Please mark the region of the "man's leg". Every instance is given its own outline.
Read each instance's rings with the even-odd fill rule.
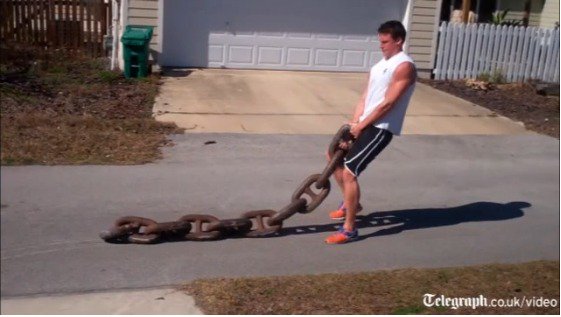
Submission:
[[[359,202],[360,196],[360,188],[356,176],[352,174],[349,170],[345,168],[342,172],[342,176],[344,185],[344,204],[347,210],[345,219],[344,228],[347,231],[353,231],[355,228],[355,223],[357,208]]]
[[[344,187],[344,204],[346,208],[346,215],[343,230],[338,230],[338,232],[327,237],[325,242],[329,244],[335,244],[344,243],[356,239],[358,235],[357,231],[355,231],[355,221],[360,193],[360,189],[356,178],[346,167],[342,172],[343,183]]]
[[[328,237],[325,242],[329,244],[343,243],[354,240],[358,235],[355,224],[356,216],[359,207],[360,193],[360,188],[357,179],[357,177],[366,167],[390,142],[392,138],[391,132],[371,126],[362,131],[360,136],[354,143],[353,147],[349,151],[345,159],[345,166],[343,170],[338,172],[343,182],[343,187],[344,205],[346,209],[343,230],[336,233]],[[339,218],[330,217],[333,219],[343,219]]]
[[[342,167],[337,167],[334,172],[333,175],[341,190],[341,192],[343,195],[344,198],[345,190],[344,181],[343,179],[344,167],[340,166]]]
[[[333,176],[338,184],[342,194],[344,200],[345,194],[344,173],[345,169],[344,165],[342,165],[337,167],[336,168],[333,173]],[[361,209],[360,204],[360,191],[358,191],[357,207],[355,209],[355,215],[359,210],[357,209]],[[344,218],[344,213],[342,216],[336,215],[330,215],[335,218],[333,219]],[[328,161],[330,161],[330,157],[328,152],[326,154]],[[343,205],[346,209],[346,205],[343,199]],[[333,211],[334,214],[338,211]]]
[[[344,166],[343,165],[336,167],[336,168],[333,173],[333,175],[336,181],[340,188],[341,192],[343,195],[344,197],[344,191],[343,174]],[[326,153],[327,158],[328,162],[331,160],[329,153]]]

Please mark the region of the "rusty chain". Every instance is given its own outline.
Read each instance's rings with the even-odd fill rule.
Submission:
[[[346,124],[342,126],[334,136],[328,148],[329,162],[321,174],[314,174],[309,176],[300,184],[291,197],[291,202],[279,211],[271,210],[256,210],[244,212],[239,218],[221,220],[211,215],[197,214],[185,215],[176,221],[159,223],[148,218],[129,216],[117,219],[111,228],[101,232],[99,236],[108,243],[122,243],[151,244],[163,241],[184,240],[204,241],[215,240],[231,236],[246,237],[268,237],[279,233],[285,220],[298,213],[306,214],[311,212],[319,206],[329,194],[331,186],[329,179],[337,167],[342,165],[344,157],[352,145],[352,138],[350,134],[350,126]],[[320,192],[314,191],[313,187]]]

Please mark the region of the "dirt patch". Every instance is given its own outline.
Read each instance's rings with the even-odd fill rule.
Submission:
[[[176,126],[171,124],[163,124],[150,119],[101,119],[90,116],[60,115],[54,117],[39,113],[40,114],[19,114],[1,118],[2,130],[1,139],[2,145],[1,160],[4,165],[38,164],[42,165],[105,164],[141,164],[151,162],[161,157],[160,147],[171,144],[166,138],[167,134],[176,133]]]
[[[121,73],[107,70],[107,59],[93,59],[61,51],[45,51],[11,44],[1,46],[0,79],[0,101],[2,142],[1,147],[1,163],[5,165],[31,164],[139,164],[153,161],[161,157],[160,147],[171,143],[165,139],[167,134],[183,132],[174,125],[157,122],[152,118],[152,107],[160,82],[159,77],[154,75],[141,79],[125,79]]]
[[[207,314],[409,314],[559,314],[559,261],[539,261],[530,263],[511,265],[501,264],[467,267],[435,269],[407,269],[351,274],[330,274],[282,277],[218,279],[201,279],[187,285],[182,289],[194,297],[198,306]],[[477,297],[481,294],[488,299],[529,299],[541,297],[558,301],[556,307],[541,308],[533,307],[479,307],[475,309],[464,307],[453,309],[446,307],[425,307],[422,296],[427,293],[450,297]]]
[[[534,88],[529,84],[505,84],[491,85],[489,90],[474,89],[467,86],[465,80],[451,81],[444,81],[420,79],[421,82],[491,110],[498,114],[524,123],[527,129],[554,137],[559,139],[559,96],[545,96],[538,94]]]
[[[84,74],[84,78],[73,78],[80,75],[69,73],[53,73],[45,72],[38,74],[26,74],[22,76],[13,76],[0,81],[0,91],[2,95],[2,103],[0,107],[3,116],[21,113],[37,112],[53,115],[87,115],[97,118],[119,119],[150,118],[153,101],[158,91],[159,79],[156,75],[143,79],[126,79],[118,72],[100,70],[94,74]],[[88,61],[92,63],[99,63],[94,61]]]

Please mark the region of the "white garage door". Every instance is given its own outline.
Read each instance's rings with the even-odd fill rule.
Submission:
[[[408,0],[207,0],[165,0],[163,11],[163,45],[159,63],[165,66],[264,69],[342,71],[367,71],[371,65],[381,58],[377,41],[376,30],[381,23],[388,20],[403,20]]]

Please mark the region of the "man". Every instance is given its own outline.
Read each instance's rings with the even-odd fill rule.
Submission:
[[[406,35],[405,27],[398,21],[389,21],[382,24],[378,30],[378,37],[383,58],[375,65],[371,69],[368,83],[360,100],[355,109],[353,118],[350,124],[351,128],[350,132],[355,140],[351,149],[344,159],[344,166],[337,168],[333,174],[342,191],[344,199],[338,209],[330,213],[330,218],[338,220],[345,219],[344,223],[335,234],[331,235],[324,241],[329,244],[338,244],[348,242],[358,238],[358,232],[355,226],[356,213],[362,209],[359,203],[360,195],[360,190],[357,178],[366,167],[392,140],[393,135],[400,135],[406,110],[415,86],[416,76],[416,70],[413,60],[402,51]]]

